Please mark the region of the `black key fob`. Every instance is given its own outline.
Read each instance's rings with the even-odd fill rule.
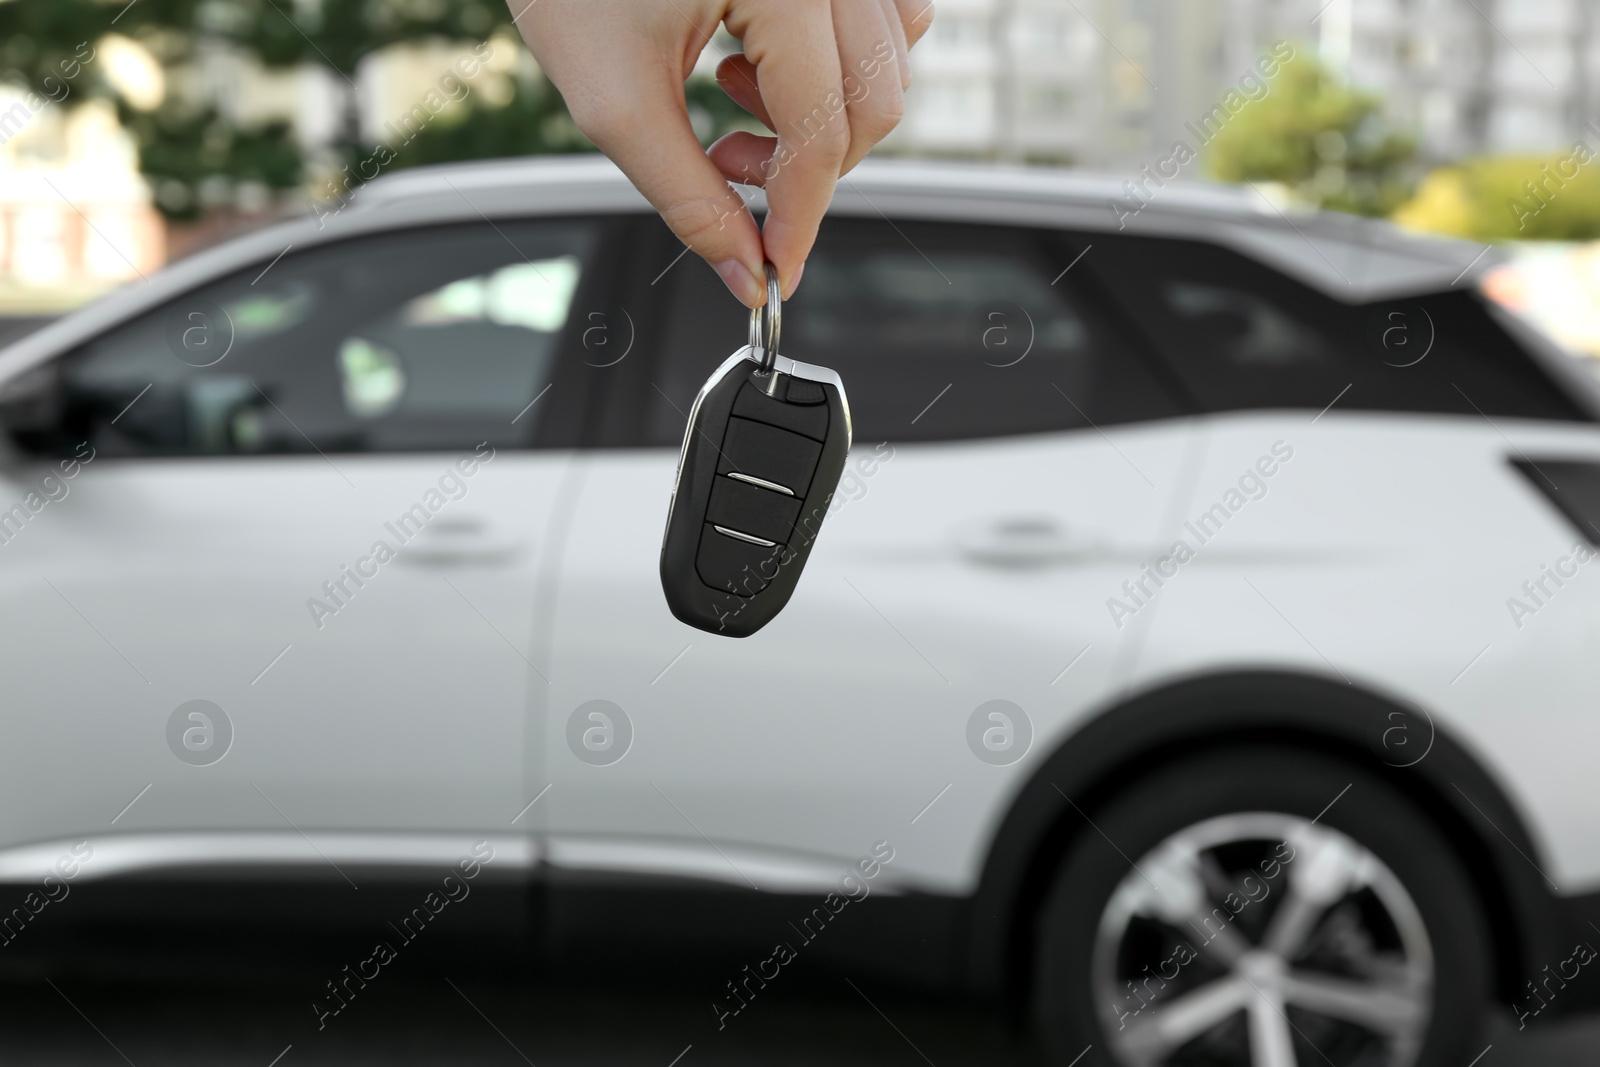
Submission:
[[[776,272],[768,265],[768,305],[752,313],[751,343],[730,356],[702,387],[689,414],[661,553],[660,574],[668,607],[680,621],[708,632],[733,637],[750,636],[778,615],[793,594],[844,468],[852,434],[849,408],[840,377],[831,369],[792,361],[776,354],[781,313]]]

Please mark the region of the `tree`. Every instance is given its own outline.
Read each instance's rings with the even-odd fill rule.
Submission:
[[[362,59],[393,45],[430,38],[471,43],[482,41],[500,27],[511,25],[510,13],[504,0],[318,0],[312,5],[279,0],[140,0],[119,13],[120,31],[155,44],[172,63],[193,60],[197,47],[207,41],[232,47],[271,69],[313,65],[328,71],[341,97],[341,137],[352,142],[359,140],[359,115],[355,78]],[[107,12],[114,9],[101,4],[88,5]]]
[[[30,3],[11,0],[0,4],[0,70],[20,86],[40,91],[51,88],[49,79],[59,78],[60,63],[73,56],[80,42],[91,42],[101,36],[114,11],[105,12],[101,6],[88,0],[53,0],[49,3]],[[74,79],[80,91],[92,87],[103,92],[97,72],[89,72],[87,79]]]
[[[1595,164],[1595,152],[1580,141],[1568,151],[1549,156],[1517,155],[1478,158],[1434,171],[1424,180],[1415,197],[1394,212],[1394,221],[1412,228],[1477,240],[1586,240],[1600,238],[1600,165]]]
[[[546,78],[541,77],[531,83],[517,80],[511,98],[503,103],[472,98],[453,112],[446,112],[398,151],[393,167],[400,168],[465,160],[511,157],[532,154],[555,154],[595,150],[573,123],[558,93]]]
[[[1263,96],[1250,102],[1207,144],[1205,166],[1211,176],[1227,182],[1259,181],[1280,183],[1297,199],[1308,204],[1367,215],[1385,215],[1403,200],[1409,191],[1408,172],[1416,151],[1414,139],[1391,130],[1382,119],[1380,98],[1347,87],[1315,57],[1302,52],[1284,63]]]
[[[443,114],[396,154],[395,168],[464,160],[595,151],[591,142],[578,130],[555,87],[543,75],[530,79],[513,79],[514,90],[510,99],[502,102],[478,93],[469,97],[464,108]],[[685,96],[697,135],[706,145],[734,129],[766,132],[754,118],[731,100],[713,78],[694,77],[685,85]]]
[[[332,149],[337,162],[358,158],[366,147],[362,144],[356,78],[362,60],[393,45],[429,39],[477,42],[511,21],[504,0],[395,0],[379,4],[363,0],[321,0],[313,5],[264,0],[140,0],[118,16],[118,29],[141,41],[170,69],[195,62],[203,48],[225,49],[272,70],[314,66],[326,71],[340,99],[339,135]],[[139,145],[141,171],[152,181],[158,208],[171,219],[195,219],[220,198],[231,196],[235,203],[255,188],[282,195],[301,186],[306,170],[305,146],[298,144],[287,121],[245,125],[230,121],[208,102],[172,96],[154,114],[142,114],[122,101],[118,114]]]
[[[513,26],[506,0],[318,0],[310,4],[279,0],[105,0],[0,0],[0,66],[31,85],[39,85],[79,43],[116,31],[140,41],[168,72],[192,67],[206,49],[222,50],[274,70],[310,65],[325,70],[340,97],[340,133],[325,164],[331,170],[372,158],[374,144],[366,143],[360,130],[356,73],[363,59],[391,47],[428,40],[473,45]],[[189,221],[222,204],[284,195],[303,186],[309,159],[286,121],[241,125],[208,100],[171,93],[156,110],[146,112],[118,98],[118,117],[136,140],[141,170],[151,182],[158,209],[171,220]],[[474,91],[397,150],[392,166],[541,153],[594,150],[572,122],[561,97],[543,75],[512,78],[505,93]],[[706,143],[733,128],[759,128],[711,79],[693,79],[685,89],[698,132]],[[96,72],[94,92],[115,96],[114,89]]]

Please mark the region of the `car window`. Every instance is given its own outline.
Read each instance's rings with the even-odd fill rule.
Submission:
[[[68,412],[79,436],[110,455],[187,455],[454,450],[489,440],[513,445],[533,441],[542,411],[529,405],[554,378],[557,352],[581,276],[597,242],[590,223],[563,221],[434,228],[360,239],[286,255],[200,289],[96,340],[63,360],[62,375]]]
[[[1084,428],[1174,415],[1177,409],[1078,293],[1042,237],[1028,231],[988,226],[832,219],[825,223],[794,298],[784,304],[781,352],[788,357],[834,368],[844,380],[857,439],[905,441],[961,440]],[[689,407],[701,383],[746,336],[748,313],[729,298],[715,275],[701,264],[686,262],[675,267],[647,424],[651,444],[679,441]]]
[[[1097,235],[1083,266],[1102,280],[1129,320],[1149,335],[1177,377],[1206,410],[1300,408],[1321,411],[1338,398],[1339,410],[1406,411],[1576,420],[1586,418],[1540,367],[1488,313],[1479,294],[1462,290],[1367,304],[1344,304],[1230,250],[1197,241]]]

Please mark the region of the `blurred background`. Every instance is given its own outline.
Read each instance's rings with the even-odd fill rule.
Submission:
[[[913,56],[917,82],[903,123],[881,149],[884,154],[1078,166],[1137,177],[1186,146],[1180,177],[1251,183],[1276,202],[1390,217],[1407,227],[1511,245],[1515,258],[1488,283],[1494,297],[1532,315],[1569,347],[1600,356],[1600,168],[1588,165],[1600,136],[1600,10],[1588,0],[940,0],[932,28]],[[430,162],[592,150],[518,38],[500,0],[107,0],[0,0],[0,315],[12,335],[209,242],[287,213],[334,210],[377,174]],[[737,42],[721,37],[707,49],[687,90],[704,140],[756,122],[722,96],[711,73]],[[1276,45],[1294,55],[1265,91],[1253,65]],[[452,63],[470,55],[483,62],[472,78],[451,76]]]

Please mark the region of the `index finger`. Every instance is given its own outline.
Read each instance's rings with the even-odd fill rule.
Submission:
[[[766,298],[761,235],[750,212],[705,153],[690,124],[680,72],[647,37],[626,26],[607,44],[610,62],[603,66],[584,61],[588,54],[576,45],[543,49],[547,72],[560,88],[577,127],[622,170],[659,213],[678,238],[708,261],[734,294],[749,307],[760,306]],[[540,30],[546,45],[560,43],[560,24]],[[526,32],[537,17],[555,19],[550,9],[537,9],[521,22]]]
[[[762,235],[766,256],[777,268],[786,297],[792,293],[834,191],[850,140],[838,50],[828,3],[793,3],[761,7],[759,16],[745,26],[730,26],[743,40],[746,55],[755,66],[761,96],[773,120],[777,143],[772,156],[762,168],[769,209]]]
[[[620,167],[652,204],[679,239],[708,261],[732,292],[747,306],[757,307],[765,301],[762,238],[747,207],[709,158],[690,126],[681,85],[662,75],[630,96],[632,102],[620,113],[584,132]]]

